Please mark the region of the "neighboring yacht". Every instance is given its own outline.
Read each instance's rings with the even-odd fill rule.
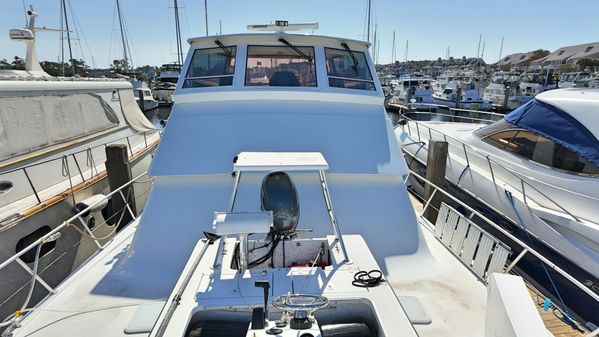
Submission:
[[[5,260],[54,228],[73,214],[75,204],[85,205],[90,199],[109,192],[105,163],[106,159],[105,148],[106,144],[125,144],[129,151],[128,160],[134,174],[145,172],[151,161],[151,154],[159,140],[159,133],[138,108],[134,98],[131,84],[127,81],[84,78],[55,78],[45,73],[37,60],[35,46],[37,31],[35,24],[37,13],[30,9],[28,28],[10,30],[10,38],[27,44],[26,70],[0,70],[0,259]],[[20,260],[31,267],[36,260],[51,286],[57,285],[98,248],[95,244],[74,230],[43,245],[37,260],[34,251],[29,252]],[[22,299],[14,297],[14,293],[30,280],[30,276],[12,264],[0,278],[0,315],[5,316],[14,311],[13,305]],[[109,235],[116,226],[103,223],[115,213],[108,204],[103,206],[98,214],[87,219],[98,235]],[[140,210],[145,199],[140,187],[138,196]],[[39,300],[42,296],[36,291],[32,299]]]
[[[588,87],[591,80],[592,80],[593,76],[590,72],[573,72],[561,74],[559,79],[558,86],[560,88],[570,88],[574,87],[581,88]]]
[[[485,88],[483,97],[491,102],[495,108],[506,110],[514,110],[527,102],[542,92],[557,88],[553,80],[553,71],[545,71],[543,72],[527,72],[520,74],[514,72],[508,73],[497,73],[492,76],[492,82]]]
[[[499,121],[487,126],[476,124],[424,122],[411,122],[396,131],[406,152],[422,163],[426,163],[429,134],[435,139],[448,139],[450,143],[446,179],[460,190],[467,192],[507,219],[514,229],[522,228],[544,244],[590,274],[590,286],[596,285],[599,278],[599,179],[599,89],[567,89],[546,91]]]
[[[548,335],[520,276],[502,274],[510,250],[444,203],[435,225],[415,215],[404,181],[410,174],[383,106],[384,98],[366,42],[315,35],[276,33],[210,36],[188,40],[191,45],[175,95],[173,111],[149,173],[154,183],[142,216],[118,234],[116,238],[35,308],[20,311],[2,323],[13,336],[135,336],[254,337],[281,336],[321,337],[470,336],[509,336],[544,337]],[[461,239],[448,245],[459,218]],[[277,22],[277,29],[292,29],[288,22]]]
[[[429,109],[434,108],[433,103],[434,103],[432,95],[432,79],[424,78],[400,78],[397,86],[394,86],[393,95],[389,103],[394,104],[401,104],[409,107],[413,109]]]
[[[492,104],[481,97],[481,92],[473,83],[462,83],[458,81],[451,81],[446,84],[441,92],[434,92],[432,96],[434,103],[438,105],[446,106],[450,108],[458,108],[470,110],[488,110],[492,109]]]
[[[170,63],[168,64],[163,64],[160,69],[158,79],[153,88],[153,97],[160,102],[171,103],[173,102],[172,97],[178,80],[180,75],[181,70],[181,66],[175,63]]]
[[[151,110],[158,107],[158,103],[153,96],[151,89],[147,85],[147,84],[141,81],[136,80],[132,82],[134,95],[140,109],[144,112]]]

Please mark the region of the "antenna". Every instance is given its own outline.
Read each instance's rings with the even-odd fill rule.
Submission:
[[[408,52],[409,44],[409,40],[406,40],[405,58],[405,62],[407,62],[408,58]]]
[[[499,57],[498,61],[501,60],[503,47],[504,41],[504,37],[502,37],[501,42],[500,50],[499,53]]]
[[[289,24],[288,21],[280,20],[276,20],[274,25],[272,24],[266,24],[248,25],[247,28],[250,31],[254,31],[283,32],[287,31],[310,30],[319,29],[319,23],[309,23]]]
[[[219,18],[219,35],[222,35],[222,22]]]
[[[479,37],[478,48],[476,56],[478,58],[480,54],[480,50],[482,38],[482,34],[480,34]]]
[[[374,58],[374,62],[376,65],[377,61],[377,24],[375,24],[374,37],[373,46]]]

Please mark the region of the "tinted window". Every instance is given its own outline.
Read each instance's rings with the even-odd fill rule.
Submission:
[[[484,137],[483,140],[500,148],[520,156],[538,163],[558,169],[570,172],[586,174],[599,174],[599,167],[572,151],[553,141],[544,137],[522,129],[510,129],[512,130],[501,131]]]
[[[232,85],[235,63],[236,47],[225,47],[226,50],[219,48],[199,49],[195,50],[189,68],[183,88],[200,87],[227,86]]]
[[[329,77],[329,86],[334,87],[367,90],[375,90],[375,88],[365,55],[363,52],[354,51],[350,52],[344,49],[325,48],[325,54],[327,70]]]
[[[314,47],[296,47],[303,55],[292,49],[286,46],[248,46],[248,52],[245,85],[250,86],[274,86],[297,87],[314,87],[317,85],[314,61]]]

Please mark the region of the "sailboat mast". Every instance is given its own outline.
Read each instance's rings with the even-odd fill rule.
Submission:
[[[370,34],[371,16],[371,0],[368,0],[367,13],[367,41],[370,42]]]
[[[72,49],[70,35],[68,20],[68,17],[66,9],[66,4],[65,0],[61,0],[63,13],[64,21],[67,35],[67,39],[69,52],[71,66],[71,70],[72,76],[75,76],[74,63],[72,52]]]
[[[209,34],[208,29],[208,21],[207,4],[207,0],[204,0],[205,10],[205,26],[206,36],[210,35]]]
[[[60,72],[61,76],[64,76],[64,52],[65,54],[64,45],[64,14],[62,6],[62,1],[64,0],[61,0],[60,13],[60,60],[59,58],[60,66]]]
[[[121,13],[119,0],[116,0],[117,11],[119,20],[120,29],[123,48],[124,66],[125,73],[129,71],[128,58],[126,44],[124,32],[123,21]]]
[[[392,54],[391,63],[395,63],[396,55],[396,42],[395,31],[393,31],[393,37],[392,50]]]
[[[179,11],[178,4],[177,0],[174,0],[175,19],[176,31],[177,54],[178,61],[178,65],[181,66],[183,62],[182,47],[181,36],[179,18]]]

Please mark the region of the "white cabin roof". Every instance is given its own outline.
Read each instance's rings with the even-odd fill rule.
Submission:
[[[333,37],[318,35],[299,34],[279,33],[243,33],[241,34],[228,34],[191,38],[187,40],[192,47],[204,45],[208,44],[209,45],[215,46],[214,40],[218,40],[225,45],[230,44],[244,43],[251,44],[257,42],[263,43],[271,41],[271,42],[279,44],[278,39],[280,38],[284,38],[292,43],[306,43],[312,45],[334,45],[339,46],[340,43],[345,42],[353,49],[363,51],[369,48],[371,44],[366,41]]]
[[[536,96],[537,99],[557,107],[568,113],[582,124],[599,140],[599,89],[562,89],[560,90],[554,90],[546,91]]]

